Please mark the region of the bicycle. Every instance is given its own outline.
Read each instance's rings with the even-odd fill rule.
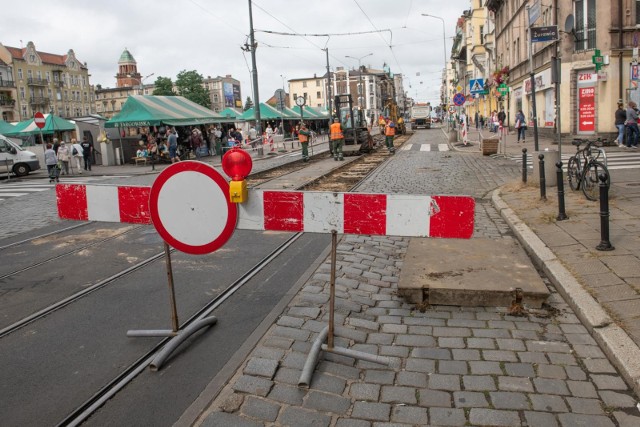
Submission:
[[[581,139],[573,139],[572,144],[576,146],[576,154],[569,158],[567,166],[567,177],[570,188],[575,191],[582,187],[583,193],[588,200],[597,201],[599,194],[599,174],[604,173],[606,177],[606,185],[610,186],[611,181],[609,172],[606,165],[606,154],[604,150],[594,145],[602,142],[601,140],[593,141]],[[580,147],[583,143],[587,144],[581,149]],[[604,161],[598,160],[602,157]]]

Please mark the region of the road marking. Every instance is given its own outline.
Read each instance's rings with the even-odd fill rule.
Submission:
[[[438,144],[438,150],[441,151],[449,151],[449,147],[448,144]]]
[[[431,145],[429,144],[422,144],[420,147],[420,151],[431,151]]]

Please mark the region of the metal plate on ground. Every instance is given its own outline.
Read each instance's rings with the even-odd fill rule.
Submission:
[[[489,239],[475,238],[468,240],[413,238],[409,245],[399,283],[399,293],[415,303],[427,302],[434,305],[477,306],[510,306],[514,299],[515,288],[523,288],[525,306],[539,308],[549,295],[547,288],[524,251],[516,241],[511,239]],[[423,295],[428,295],[428,301],[424,301]]]

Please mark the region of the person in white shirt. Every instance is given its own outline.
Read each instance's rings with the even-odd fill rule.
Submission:
[[[83,154],[83,150],[80,144],[78,144],[76,139],[72,137],[71,144],[71,148],[70,146],[71,154],[72,158],[76,160],[76,166],[79,174],[82,174]],[[73,164],[72,167],[73,169]]]

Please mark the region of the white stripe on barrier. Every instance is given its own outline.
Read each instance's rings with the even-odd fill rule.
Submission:
[[[417,198],[411,195],[387,195],[386,225],[387,235],[394,235],[423,236],[429,236],[430,226],[430,212],[432,199],[428,196]]]
[[[120,212],[118,196],[118,187],[114,186],[107,186],[87,185],[86,189],[87,205],[88,219],[93,221],[120,222]]]
[[[308,232],[314,232],[325,233],[330,232],[335,229],[339,234],[343,233],[344,225],[344,193],[305,192],[304,195],[304,230]]]

